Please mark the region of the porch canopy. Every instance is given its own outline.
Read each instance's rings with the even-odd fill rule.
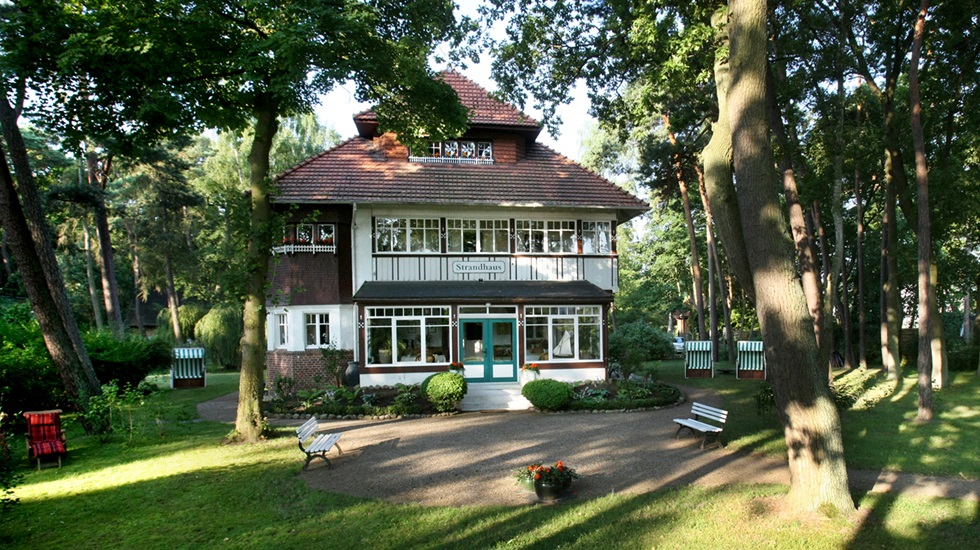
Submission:
[[[562,305],[571,304],[605,304],[613,302],[613,292],[602,289],[587,281],[509,281],[366,281],[354,295],[354,302],[362,304],[430,304],[438,302],[483,304],[487,303],[540,304]]]

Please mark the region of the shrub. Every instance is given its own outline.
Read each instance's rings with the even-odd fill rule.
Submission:
[[[242,307],[234,305],[220,305],[212,309],[194,325],[193,334],[201,346],[205,349],[207,358],[210,364],[216,367],[239,369],[241,365],[241,351],[240,342],[243,332],[243,324]]]
[[[526,383],[522,390],[522,395],[530,401],[533,406],[541,410],[558,410],[567,406],[574,396],[574,392],[572,386],[567,383],[551,379],[540,379]]]
[[[620,325],[616,331],[610,334],[609,341],[609,348],[610,358],[619,364],[620,370],[623,378],[628,378],[642,366],[642,362],[669,358],[674,354],[672,338],[664,332],[643,321],[635,321]]]
[[[13,489],[21,480],[21,475],[15,465],[13,457],[8,445],[6,433],[6,414],[0,409],[0,522],[2,522],[5,512],[17,504],[19,500],[14,496]]]
[[[454,410],[467,393],[467,384],[464,378],[459,374],[451,372],[444,372],[431,375],[423,381],[420,391],[422,396],[430,402],[439,412],[448,412]]]
[[[972,344],[967,346],[961,346],[948,352],[949,366],[949,371],[955,371],[974,372],[978,370],[978,353],[980,353],[980,347],[976,344]]]
[[[172,349],[170,344],[160,339],[149,339],[134,335],[119,337],[108,331],[91,331],[83,334],[83,340],[88,351],[98,380],[103,381],[116,380],[121,388],[136,387],[150,372],[167,370],[171,362]]]

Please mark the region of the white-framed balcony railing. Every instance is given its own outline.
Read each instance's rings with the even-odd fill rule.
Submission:
[[[279,254],[312,253],[336,253],[336,245],[303,244],[286,244],[271,248],[274,255]]]

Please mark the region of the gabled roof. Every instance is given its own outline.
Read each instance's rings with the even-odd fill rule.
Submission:
[[[485,165],[413,163],[403,158],[388,158],[383,149],[367,138],[354,137],[305,161],[277,177],[278,193],[274,200],[278,203],[380,203],[514,206],[530,206],[614,209],[618,220],[625,221],[647,210],[647,204],[605,179],[547,147],[537,143],[527,143],[526,157],[515,162]]]
[[[512,106],[491,96],[489,91],[462,75],[454,71],[444,71],[438,76],[452,87],[459,97],[461,104],[470,110],[470,126],[477,128],[506,128],[519,129],[525,133],[529,133],[532,140],[536,138],[541,129],[541,124]],[[353,116],[361,137],[372,137],[377,130],[378,116],[373,110],[367,110]]]

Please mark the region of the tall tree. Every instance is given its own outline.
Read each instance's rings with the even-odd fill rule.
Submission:
[[[768,135],[770,127],[766,111],[766,3],[758,1],[732,2],[733,22],[729,29],[725,10],[696,3],[653,2],[640,6],[618,2],[574,4],[542,1],[500,2],[496,5],[518,12],[509,18],[507,44],[499,47],[495,73],[504,89],[530,90],[539,101],[560,100],[569,83],[585,77],[594,96],[607,90],[614,95],[624,79],[661,84],[660,76],[683,64],[670,52],[673,46],[688,54],[701,44],[699,61],[715,59],[713,82],[719,99],[710,142],[704,151],[705,181],[711,207],[726,255],[742,287],[753,294],[766,346],[767,360],[783,423],[792,477],[790,498],[795,508],[812,509],[825,504],[843,510],[854,509],[848,490],[839,420],[819,360],[813,326],[795,270],[785,217],[780,213],[778,187]],[[643,116],[658,103],[638,102],[629,105]],[[734,149],[738,193],[732,180],[731,153]],[[716,32],[712,33],[705,20],[710,14]]]
[[[914,36],[909,74],[909,85],[918,197],[918,334],[919,345],[917,363],[918,377],[918,413],[917,418],[921,421],[931,421],[933,417],[932,378],[932,309],[929,304],[932,299],[931,276],[931,240],[928,183],[928,171],[922,122],[922,105],[920,97],[919,76],[919,67],[924,37],[925,22],[929,6],[928,0],[922,0],[914,28]]]

